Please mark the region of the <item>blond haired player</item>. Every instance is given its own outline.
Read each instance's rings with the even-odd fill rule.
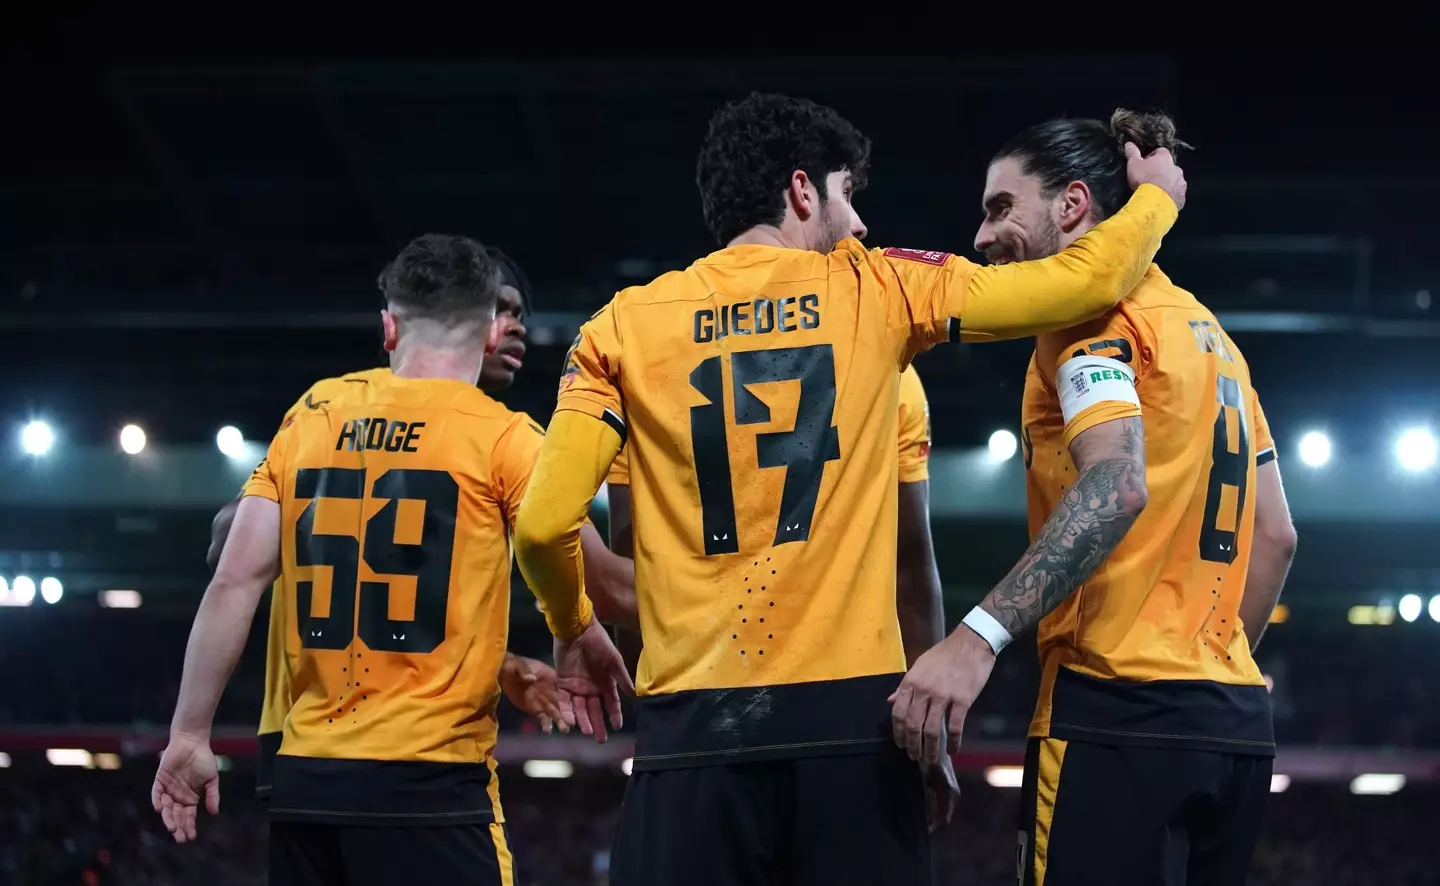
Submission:
[[[757,94],[723,107],[712,120],[696,169],[705,219],[721,248],[685,269],[621,292],[583,326],[570,352],[553,420],[515,531],[517,558],[556,638],[561,713],[587,731],[619,709],[618,691],[629,676],[585,595],[578,534],[590,502],[623,444],[630,447],[638,600],[643,639],[635,762],[612,853],[611,884],[925,883],[931,875],[921,770],[892,745],[887,702],[906,666],[896,604],[899,374],[915,354],[941,342],[1021,337],[1073,325],[1109,310],[1139,279],[1176,215],[1184,178],[1168,158],[1133,162],[1140,186],[1130,204],[1059,257],[1005,268],[984,268],[944,252],[866,248],[852,198],[868,166],[869,141],[834,111],[801,99]]]
[[[940,750],[947,712],[952,746],[999,650],[1015,635],[1038,626],[1042,679],[1026,760],[1019,853],[1021,882],[1038,886],[1084,884],[1217,886],[1244,883],[1269,791],[1274,742],[1267,688],[1250,654],[1278,598],[1296,544],[1271,437],[1243,356],[1209,310],[1152,264],[1135,291],[1106,317],[1037,338],[1023,397],[1023,436],[1032,544],[1016,566],[947,640],[921,658],[898,692],[894,713],[897,736],[922,758]],[[985,217],[974,244],[997,264],[1054,255],[1117,212],[1130,196],[1120,144],[1133,141],[1149,150],[1182,148],[1168,117],[1117,111],[1111,121],[1060,119],[1035,126],[1005,144],[990,165],[984,196]]]
[[[152,789],[152,801],[177,841],[193,840],[199,798],[216,813],[219,784],[208,738],[215,706],[237,660],[260,596],[277,575],[294,600],[300,647],[271,796],[270,884],[380,884],[400,881],[511,884],[514,878],[493,760],[497,682],[508,634],[511,553],[508,539],[544,433],[528,416],[508,410],[475,387],[492,332],[500,275],[493,257],[478,243],[463,237],[428,235],[414,240],[380,276],[388,308],[381,314],[392,367],[297,415],[278,432],[245,489],[215,575],[196,615],[168,746]]]

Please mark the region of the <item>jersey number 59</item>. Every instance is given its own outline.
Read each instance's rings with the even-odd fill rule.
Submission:
[[[339,650],[349,648],[357,633],[370,650],[417,654],[433,652],[445,638],[450,578],[459,494],[458,484],[447,471],[392,468],[374,479],[369,498],[389,500],[365,525],[363,560],[376,575],[415,576],[414,620],[393,620],[389,618],[390,583],[383,581],[359,582],[360,542],[355,536],[322,534],[314,532],[316,505],[324,498],[358,500],[365,498],[366,469],[332,468],[299,469],[295,485],[295,498],[312,500],[296,520],[295,549],[297,567],[328,566],[331,570],[331,590],[328,615],[312,616],[313,581],[296,582],[297,623],[303,648]],[[394,541],[400,501],[420,501],[424,508],[419,544],[401,544]]]

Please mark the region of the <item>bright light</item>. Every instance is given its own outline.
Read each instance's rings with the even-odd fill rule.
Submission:
[[[1298,448],[1300,460],[1307,466],[1316,468],[1321,467],[1328,463],[1332,455],[1332,444],[1330,438],[1325,433],[1318,431],[1311,431],[1304,434],[1300,439]]]
[[[39,584],[41,598],[48,604],[56,604],[63,596],[63,584],[57,578],[46,576]]]
[[[526,776],[533,778],[569,778],[573,773],[573,766],[570,762],[563,760],[543,760],[527,760],[523,765],[523,771]]]
[[[1290,776],[1283,774],[1272,774],[1270,789],[1271,793],[1282,793],[1290,786],[1291,780]]]
[[[36,594],[36,585],[30,577],[21,575],[15,578],[12,584],[12,598],[16,605],[26,606],[31,605]]]
[[[121,766],[121,759],[119,755],[114,753],[97,753],[93,755],[93,760],[98,768],[104,770],[118,770]]]
[[[38,456],[44,455],[52,448],[55,436],[51,427],[44,421],[35,420],[28,423],[23,429],[21,435],[21,441],[22,447],[27,454]]]
[[[105,608],[140,608],[142,601],[141,593],[134,590],[105,590],[100,593],[99,598],[100,605]]]
[[[1440,452],[1440,445],[1433,434],[1426,428],[1414,428],[1403,433],[1396,441],[1395,452],[1400,465],[1406,470],[1416,472],[1427,470],[1434,465]]]
[[[1023,780],[1023,768],[1018,766],[990,766],[985,771],[985,779],[990,786],[998,788],[1020,788]]]
[[[217,447],[225,455],[231,458],[242,458],[245,454],[245,440],[240,430],[233,426],[225,426],[217,433],[216,440]]]
[[[218,772],[229,772],[233,767],[233,762],[230,757],[224,755],[220,755],[215,758]]]
[[[633,758],[626,758],[621,761],[620,770],[627,776],[631,776],[633,769]]]
[[[86,768],[94,768],[94,760],[92,755],[89,751],[81,749],[47,749],[46,758],[53,766],[78,766]]]
[[[1422,612],[1423,604],[1422,598],[1416,594],[1407,594],[1402,596],[1398,604],[1398,611],[1402,619],[1409,623],[1417,620]]]
[[[144,430],[137,425],[129,424],[122,429],[119,436],[120,446],[125,453],[132,455],[137,454],[144,450],[147,440]]]
[[[1387,795],[1396,793],[1403,788],[1406,782],[1406,777],[1402,774],[1362,774],[1353,779],[1350,786],[1351,793],[1358,795]]]
[[[1436,595],[1431,598],[1428,605],[1428,611],[1432,620],[1436,622],[1440,622],[1440,595]]]
[[[1289,610],[1287,604],[1279,603],[1273,608],[1269,621],[1270,624],[1280,624],[1284,623],[1288,620]]]
[[[11,764],[11,759],[8,753],[0,752],[0,769],[6,768],[10,768]]]
[[[1009,459],[1015,454],[1017,447],[1017,441],[1015,436],[1011,431],[1002,429],[994,432],[990,437],[988,443],[988,449],[991,459],[996,462],[1002,462]]]

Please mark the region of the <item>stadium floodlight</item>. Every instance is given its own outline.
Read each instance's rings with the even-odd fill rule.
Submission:
[[[1015,435],[1009,430],[1002,429],[994,432],[990,437],[988,443],[988,450],[991,460],[998,463],[1005,461],[1012,457],[1017,449],[1017,441]]]
[[[22,430],[21,437],[21,444],[24,451],[28,454],[34,456],[42,456],[49,452],[55,441],[54,431],[48,423],[40,420],[33,420],[26,424]]]
[[[1423,604],[1421,597],[1417,594],[1410,593],[1401,597],[1397,607],[1401,618],[1407,622],[1413,622],[1417,620],[1422,612]]]
[[[627,757],[621,761],[620,768],[623,774],[627,776],[631,776],[633,769],[633,758]]]
[[[1425,471],[1434,466],[1440,451],[1440,445],[1431,431],[1425,428],[1412,428],[1401,434],[1395,445],[1395,454],[1402,468],[1408,471],[1415,472]]]
[[[75,766],[90,769],[94,768],[94,759],[90,751],[82,749],[51,748],[46,750],[46,758],[51,765],[59,767],[64,766]]]
[[[216,445],[224,455],[233,459],[243,458],[245,451],[245,442],[242,432],[236,427],[227,425],[219,430],[216,436]]]
[[[58,603],[63,596],[63,585],[60,580],[52,576],[47,576],[42,579],[39,586],[41,598],[48,604],[53,604]]]
[[[1311,431],[1304,434],[1300,439],[1298,447],[1299,457],[1304,465],[1314,468],[1322,467],[1330,461],[1332,454],[1332,443],[1328,435],[1320,431]]]
[[[1022,786],[1023,778],[1023,768],[1019,766],[998,765],[989,767],[985,771],[984,776],[986,781],[990,786],[998,788],[1018,788]]]
[[[137,454],[144,450],[147,440],[145,432],[142,428],[134,424],[128,424],[121,431],[119,437],[120,446],[125,453],[132,455]]]
[[[99,596],[100,606],[106,608],[139,608],[142,603],[142,596],[137,590],[121,589],[103,590]]]
[[[1396,793],[1403,788],[1406,782],[1406,778],[1404,774],[1381,773],[1371,773],[1356,776],[1351,783],[1350,788],[1351,794],[1362,795],[1387,795]]]
[[[36,594],[36,586],[34,580],[27,576],[21,575],[15,577],[11,585],[11,596],[16,605],[29,606],[33,601]]]
[[[1434,595],[1430,600],[1428,606],[1428,611],[1432,620],[1436,622],[1440,622],[1440,595]]]
[[[9,753],[0,752],[0,769],[6,768],[10,768],[12,762]]]
[[[522,768],[525,775],[532,778],[568,778],[573,774],[574,766],[567,760],[554,760],[532,759],[525,762]]]
[[[1289,775],[1278,773],[1271,775],[1271,784],[1270,789],[1271,793],[1282,793],[1290,787],[1291,779]]]

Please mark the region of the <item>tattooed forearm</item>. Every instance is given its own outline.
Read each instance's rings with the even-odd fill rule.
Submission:
[[[1014,636],[1034,626],[1083,583],[1107,556],[1117,547],[1146,503],[1143,425],[1138,417],[1104,423],[1079,435],[1070,448],[1080,476],[1059,503],[1017,565],[981,604]]]

